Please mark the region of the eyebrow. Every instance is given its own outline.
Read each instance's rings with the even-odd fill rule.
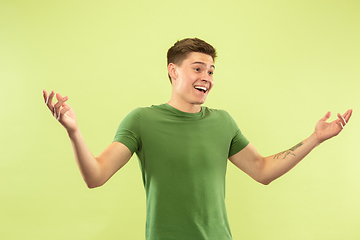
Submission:
[[[191,64],[200,64],[205,66],[207,65],[203,62],[194,62]],[[215,69],[215,66],[213,65],[211,65],[209,66]]]

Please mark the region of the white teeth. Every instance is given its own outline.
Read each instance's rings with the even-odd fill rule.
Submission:
[[[206,92],[207,90],[207,88],[199,86],[195,86],[196,89],[198,89],[202,90]]]

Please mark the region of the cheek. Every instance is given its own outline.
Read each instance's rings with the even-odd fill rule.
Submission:
[[[183,81],[181,82],[176,86],[178,87],[176,87],[179,92],[189,92],[191,89],[192,85],[186,82],[187,81]]]

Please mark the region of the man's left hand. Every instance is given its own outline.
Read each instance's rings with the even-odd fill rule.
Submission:
[[[330,118],[331,114],[331,111],[327,112],[325,116],[321,119],[320,119],[316,125],[314,134],[315,133],[320,143],[337,135],[340,133],[348,122],[352,114],[352,109],[350,109],[347,111],[342,115],[341,116],[338,112],[338,118],[335,120],[331,122],[325,122]]]

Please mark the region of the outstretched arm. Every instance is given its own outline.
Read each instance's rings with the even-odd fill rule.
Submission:
[[[330,118],[331,114],[329,111],[322,119],[320,119],[316,125],[314,133],[308,138],[287,150],[271,156],[263,157],[258,153],[254,146],[250,144],[241,151],[229,158],[231,162],[250,176],[257,181],[266,185],[284,174],[294,167],[298,163],[317,146],[324,141],[333,137],[339,134],[350,119],[353,110],[348,110],[345,114],[341,115],[339,113],[337,119],[329,123],[326,121]]]
[[[55,105],[52,101],[55,93],[52,90],[49,95],[44,89],[43,94],[45,102],[55,118],[62,124],[67,131],[71,141],[75,158],[76,161],[84,180],[89,188],[97,187],[102,185],[118,170],[128,162],[132,155],[129,149],[124,145],[122,143],[116,142],[111,143],[98,157],[95,157],[88,148],[78,127],[74,110],[66,103],[69,97],[63,97],[58,93],[55,95],[58,101]]]

